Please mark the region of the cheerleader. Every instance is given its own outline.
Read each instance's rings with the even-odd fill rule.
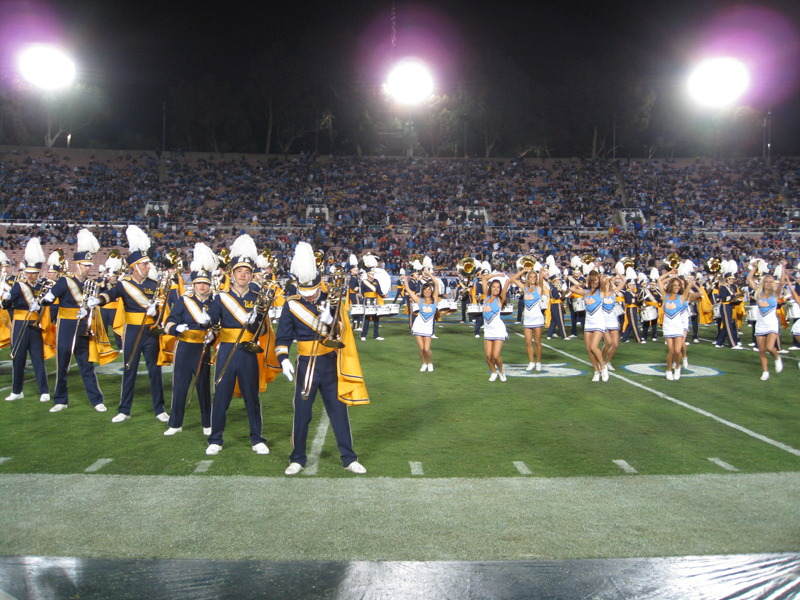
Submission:
[[[545,323],[545,318],[542,312],[540,303],[545,294],[545,283],[548,273],[547,269],[543,268],[537,273],[532,270],[526,270],[511,276],[511,282],[523,291],[519,302],[524,305],[523,318],[524,334],[529,363],[526,370],[541,372],[542,334]]]
[[[603,301],[600,288],[600,273],[593,269],[588,275],[586,281],[586,287],[582,286],[578,280],[570,276],[569,280],[572,284],[569,289],[575,294],[584,297],[585,307],[584,339],[587,352],[594,369],[593,382],[608,381],[609,377],[599,345],[605,331],[605,319],[603,311]]]
[[[433,335],[435,320],[439,298],[439,280],[431,275],[431,281],[423,284],[419,295],[410,288],[407,276],[401,277],[405,294],[410,300],[418,305],[418,313],[412,324],[412,332],[417,342],[422,363],[421,372],[429,371],[433,372],[434,368],[432,362],[431,339]]]
[[[482,311],[486,360],[491,372],[489,380],[493,382],[499,377],[501,381],[506,382],[506,376],[503,370],[503,363],[499,353],[507,336],[507,331],[501,317],[501,309],[505,301],[508,288],[512,278],[507,278],[503,285],[499,279],[493,279],[489,284],[489,278],[501,276],[501,273],[487,273],[482,274],[481,281],[482,287],[486,292],[486,298],[484,302]]]
[[[767,351],[772,355],[775,361],[775,367],[776,373],[781,373],[783,366],[776,344],[779,334],[779,323],[777,313],[778,302],[781,291],[786,282],[785,265],[785,260],[781,268],[781,275],[780,284],[776,285],[775,278],[768,274],[763,277],[759,283],[755,281],[755,272],[757,263],[753,264],[747,277],[747,283],[754,292],[754,296],[758,309],[756,316],[755,334],[762,370],[761,381],[769,380],[768,360],[766,355]]]
[[[659,291],[663,298],[663,334],[668,348],[667,359],[666,380],[680,380],[681,370],[680,361],[683,353],[688,326],[684,322],[683,313],[688,310],[688,304],[703,295],[698,291],[690,291],[689,287],[684,287],[682,280],[677,275],[677,271],[674,269],[660,276],[657,282]]]
[[[619,318],[616,313],[617,297],[625,286],[625,280],[621,277],[612,278],[608,276],[602,276],[600,282],[600,288],[602,300],[603,315],[605,322],[605,330],[603,333],[604,344],[603,351],[603,362],[607,370],[613,371],[614,367],[612,366],[611,361],[619,346],[620,340],[620,327]]]

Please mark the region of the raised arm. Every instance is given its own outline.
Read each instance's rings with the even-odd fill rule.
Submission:
[[[757,261],[751,264],[750,270],[747,276],[746,281],[750,288],[754,291],[757,289],[758,285],[755,280],[754,276],[757,266]]]
[[[666,299],[665,282],[668,279],[676,275],[677,271],[674,269],[664,273],[658,278],[657,282],[659,291],[661,295],[664,300]]]
[[[404,290],[406,295],[415,303],[420,304],[420,297],[413,291],[407,286],[408,277],[406,276],[401,277],[403,285]]]

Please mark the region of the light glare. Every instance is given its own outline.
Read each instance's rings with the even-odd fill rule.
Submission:
[[[45,90],[53,90],[67,86],[75,79],[75,65],[62,51],[50,46],[37,45],[27,48],[20,53],[19,60],[19,69],[24,78],[31,83]]]
[[[410,105],[418,104],[431,96],[433,92],[433,78],[423,63],[414,60],[400,62],[390,73],[386,85],[386,90],[398,103]]]
[[[691,75],[688,82],[689,93],[697,102],[706,106],[717,107],[725,106],[737,100],[742,95],[749,85],[749,74],[744,64],[733,58],[726,57],[708,60],[700,64]]]

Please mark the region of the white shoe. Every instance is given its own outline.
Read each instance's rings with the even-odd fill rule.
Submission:
[[[45,394],[41,394],[40,398],[40,402],[50,402],[51,399],[50,394],[46,393]]]
[[[788,354],[789,352],[789,350],[785,349],[780,349],[782,350],[777,350],[778,354]]]
[[[182,427],[174,428],[170,427],[165,431],[163,435],[167,436],[171,436],[179,432],[182,432]]]
[[[477,334],[476,333],[475,338],[480,338],[480,336],[481,335]]]
[[[547,336],[547,338],[545,339],[550,340],[551,338],[551,336]]]
[[[360,340],[362,341],[366,341],[366,338],[365,337],[361,337]]]
[[[696,338],[693,341],[693,343],[698,344],[700,343],[700,340]]]
[[[165,412],[159,413],[161,414],[156,415],[156,419],[160,421],[165,423],[169,421],[169,415]]]
[[[754,343],[752,342],[748,344],[748,346],[753,347],[757,344]]]
[[[606,367],[600,371],[601,379],[604,382],[608,382],[609,378],[608,368]]]
[[[438,336],[437,337],[434,333],[431,337],[433,338],[431,339],[439,339]],[[381,337],[380,339],[382,339]]]
[[[535,366],[535,370],[538,372],[541,372],[542,370],[542,366],[541,362],[537,362]]]
[[[609,371],[615,371],[615,369],[611,363],[607,361],[606,365],[606,369]]]
[[[492,382],[496,381],[498,377],[498,373],[494,372],[490,375],[489,380],[491,382]]]
[[[373,339],[376,341],[384,341],[384,338],[382,337],[377,337]]]
[[[18,400],[24,398],[24,393],[14,394],[16,393],[12,393],[6,397],[5,400],[8,401],[13,401]]]
[[[434,371],[434,367],[432,363],[428,365],[428,370],[429,372],[433,372]]]
[[[764,371],[760,379],[762,380],[760,381],[766,381],[768,380],[770,375],[768,371]]]
[[[526,371],[532,371],[535,369],[536,363],[532,362],[530,362],[526,368]]]
[[[673,381],[674,379],[673,371],[671,370],[667,370],[666,373],[666,379],[669,381]]]
[[[676,381],[680,379],[681,375],[681,367],[677,367],[674,371],[674,374],[673,379]]]
[[[504,372],[501,372],[500,371],[499,376],[500,381],[505,382],[507,381],[507,378]]]
[[[212,435],[211,434],[211,427],[206,427],[208,428],[203,428],[202,431],[203,435],[208,436]]]
[[[264,443],[259,443],[257,444],[252,446],[252,450],[258,454],[261,455],[265,455],[269,454],[269,450],[266,444]]]
[[[682,367],[684,368],[689,368],[688,357],[685,357],[682,361]]]
[[[599,371],[595,371],[592,380],[592,382],[599,382],[601,377],[600,373]]]
[[[428,367],[427,364],[423,364],[421,368],[420,367],[420,372],[424,372],[427,371]]]
[[[49,412],[54,413],[59,412],[67,408],[69,406],[66,404],[55,404],[50,410]]]
[[[753,350],[753,351],[758,352],[759,352],[759,348],[758,347],[754,347]]]
[[[656,342],[657,342],[657,337],[656,339],[655,337],[651,339],[651,341]]]
[[[783,365],[782,360],[779,356],[775,361],[775,369],[776,373],[780,373],[783,369]]]
[[[130,419],[130,415],[127,415],[123,413],[119,413],[114,417],[110,420],[114,423],[119,423],[125,421],[125,420]]]
[[[732,347],[732,350],[740,350],[744,348],[740,345],[735,345],[737,346]]]
[[[221,451],[222,447],[221,445],[215,444],[209,444],[206,450],[206,454],[209,455],[216,455]]]
[[[107,407],[103,404],[102,403],[94,406],[94,409],[98,412],[105,412],[107,411]]]
[[[357,474],[364,474],[367,472],[366,468],[357,461],[354,461],[348,465],[345,469]]]
[[[298,463],[292,462],[284,471],[285,475],[294,475],[300,472],[304,467]]]

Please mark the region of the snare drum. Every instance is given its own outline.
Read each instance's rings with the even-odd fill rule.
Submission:
[[[543,312],[549,308],[549,296],[545,295],[542,295],[540,299],[540,308]]]
[[[721,318],[721,303],[717,303],[713,305],[713,318],[716,319]]]
[[[619,317],[624,315],[625,313],[625,309],[623,303],[619,302],[618,301],[615,305],[613,312],[614,316]]]
[[[753,322],[757,321],[758,310],[759,310],[757,305],[752,305],[747,307],[747,318],[746,316],[748,322]]]
[[[419,305],[416,303],[412,302],[411,305],[412,314],[417,315],[419,311]]]
[[[514,308],[510,301],[509,303],[508,300],[501,308],[500,314],[502,315],[506,315],[513,314],[514,312]]]
[[[467,313],[470,315],[477,315],[482,314],[482,308],[480,304],[474,303],[472,303],[467,305]]]
[[[573,311],[578,312],[585,312],[585,301],[583,297],[577,297],[572,300]]]
[[[437,307],[438,311],[444,315],[448,315],[453,313],[457,311],[458,307],[456,301],[448,299],[443,299],[439,301]]]
[[[641,317],[642,321],[656,321],[658,318],[658,307],[650,305],[651,306],[644,306],[641,310]]]
[[[377,315],[378,313],[378,306],[375,304],[368,304],[370,305],[365,305],[364,310],[364,314],[368,316],[371,315]]]
[[[785,316],[787,320],[793,320],[800,319],[800,305],[793,301],[787,301],[784,306]]]
[[[350,308],[350,311],[351,315],[356,316],[364,315],[365,313],[365,306],[362,304],[352,304]]]
[[[393,314],[392,307],[397,307],[397,305],[391,304],[386,304],[377,306],[377,316],[387,316]]]
[[[690,317],[697,316],[698,312],[697,305],[696,303],[690,303],[689,306],[689,315]]]

